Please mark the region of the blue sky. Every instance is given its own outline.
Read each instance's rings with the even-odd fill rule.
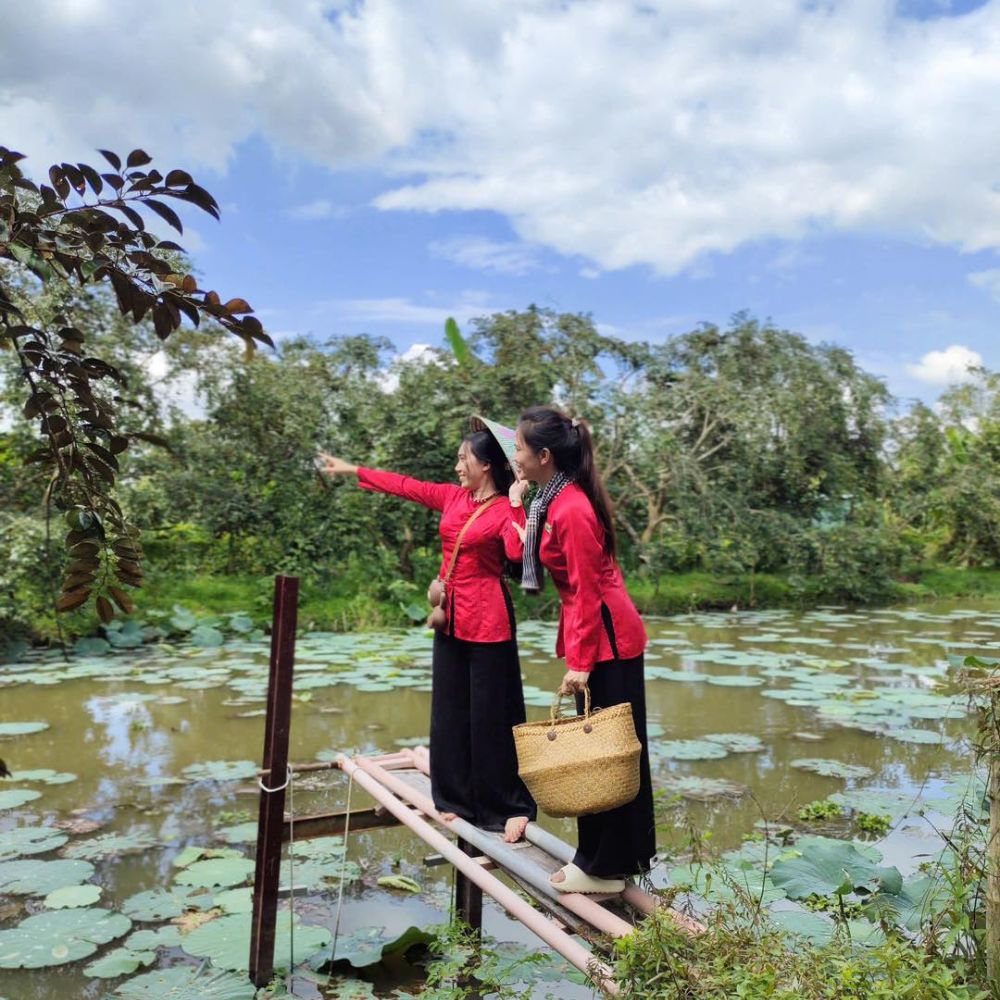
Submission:
[[[22,150],[38,170],[54,159],[94,159],[93,147],[143,145],[164,167],[185,166],[223,205],[223,223],[188,214],[187,246],[212,288],[247,297],[274,334],[384,333],[402,353],[415,344],[440,343],[443,321],[529,305],[592,313],[599,325],[620,336],[656,340],[745,310],[809,337],[846,346],[900,396],[932,399],[973,360],[1000,368],[1000,140],[994,113],[1000,102],[1000,2],[929,0],[674,0],[633,5],[621,0],[511,0],[503,5],[459,0],[267,3],[263,0],[217,0],[141,9],[122,0],[44,0],[11,13],[0,46],[0,142]]]

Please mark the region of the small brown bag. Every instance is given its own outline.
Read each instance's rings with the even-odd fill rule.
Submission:
[[[444,578],[438,577],[431,581],[427,593],[427,599],[432,608],[426,624],[432,628],[440,631],[445,629],[448,621],[447,614],[447,585],[455,566],[463,537],[476,518],[497,501],[500,496],[495,496],[479,506],[470,516],[458,534]]]

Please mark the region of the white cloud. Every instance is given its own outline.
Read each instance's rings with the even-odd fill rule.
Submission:
[[[399,386],[401,367],[407,365],[443,364],[441,355],[429,344],[415,343],[404,352],[393,357],[385,368],[375,376],[375,382],[382,391],[388,393],[394,392]]]
[[[995,299],[1000,301],[1000,269],[990,269],[971,273],[967,276],[969,282],[976,287],[983,289]]]
[[[932,350],[923,355],[918,364],[906,366],[908,373],[919,381],[942,386],[973,379],[969,369],[982,366],[983,360],[979,353],[967,347],[955,344],[948,347],[944,350]]]
[[[317,199],[317,200],[290,208],[286,211],[286,215],[296,221],[316,221],[342,216],[344,211],[327,199]]]
[[[450,316],[460,323],[475,317],[496,311],[499,307],[489,305],[487,298],[480,293],[467,293],[456,301],[442,305],[416,303],[407,298],[395,297],[368,299],[347,299],[331,300],[321,303],[318,308],[325,314],[330,314],[342,321],[361,322],[415,324],[430,324],[442,326]]]
[[[428,248],[433,255],[465,267],[491,273],[515,276],[522,276],[539,267],[537,250],[520,242],[496,241],[484,237],[464,236],[430,243]]]
[[[53,159],[92,159],[94,146],[142,144],[170,165],[224,169],[240,143],[261,135],[284,157],[302,156],[335,169],[373,169],[406,179],[376,200],[384,210],[485,210],[504,214],[523,241],[579,256],[604,269],[642,263],[668,274],[752,240],[801,238],[817,232],[880,232],[976,250],[1000,247],[1000,190],[995,189],[996,140],[989,123],[1000,100],[1000,0],[991,0],[970,13],[921,21],[903,16],[891,0],[647,0],[641,5],[612,0],[511,0],[503,5],[457,0],[324,0],[278,5],[266,0],[180,0],[170,5],[138,5],[122,0],[39,0],[6,6],[0,42],[0,136],[30,155],[37,171]]]

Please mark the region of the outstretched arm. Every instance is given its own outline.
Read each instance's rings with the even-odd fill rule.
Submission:
[[[358,466],[321,451],[317,459],[317,467],[329,476],[356,474],[360,485],[363,489],[395,495],[421,504],[435,510],[443,510],[451,496],[461,491],[461,487],[451,484],[426,482],[395,473]]]

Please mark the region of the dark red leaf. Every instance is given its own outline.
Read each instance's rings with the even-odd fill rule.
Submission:
[[[136,149],[129,153],[126,163],[127,168],[140,167],[150,163],[152,159],[146,152],[141,149]]]
[[[97,150],[112,166],[116,171],[120,171],[122,165],[120,157],[113,152],[102,149]]]
[[[152,210],[180,233],[183,233],[183,226],[180,219],[173,209],[158,200],[148,199],[143,199],[143,204]]]

